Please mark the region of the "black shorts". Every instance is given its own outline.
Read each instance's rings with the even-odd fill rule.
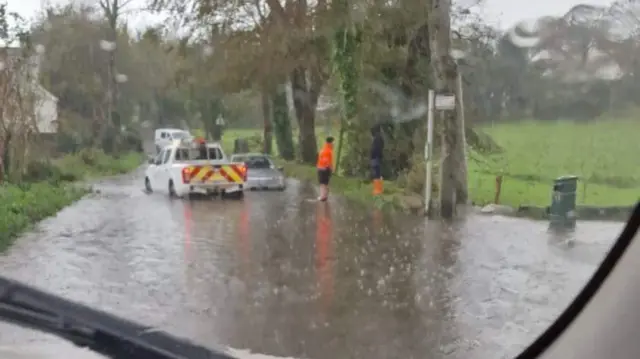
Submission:
[[[331,169],[326,168],[328,169],[318,169],[317,172],[318,178],[318,182],[322,185],[328,185],[331,177],[332,173]]]

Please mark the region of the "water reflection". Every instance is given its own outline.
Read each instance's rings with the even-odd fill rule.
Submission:
[[[333,226],[331,216],[331,211],[328,203],[318,203],[316,208],[316,235],[315,239],[316,257],[316,272],[323,312],[329,309],[333,295]]]
[[[244,201],[241,206],[241,211],[238,219],[237,238],[237,247],[239,256],[238,256],[242,264],[241,267],[242,278],[247,282],[251,274],[251,265],[253,261],[251,257],[252,247],[250,216],[250,201]]]

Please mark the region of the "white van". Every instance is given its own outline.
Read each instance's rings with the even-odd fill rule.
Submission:
[[[188,140],[194,137],[189,132],[184,130],[173,128],[161,128],[155,130],[155,137],[154,141],[156,149],[156,153],[158,153],[165,147],[170,145],[176,140]]]

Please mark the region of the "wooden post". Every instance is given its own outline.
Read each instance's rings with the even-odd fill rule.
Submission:
[[[432,181],[433,148],[434,120],[434,114],[435,110],[434,105],[434,99],[435,95],[433,90],[428,90],[427,123],[427,138],[425,144],[425,171],[426,169],[424,202],[425,208],[425,215],[430,216],[431,214]]]
[[[502,175],[497,175],[495,181],[495,188],[496,186],[494,201],[495,204],[499,204],[500,202],[501,189],[503,177]]]
[[[451,55],[451,25],[450,14],[451,4],[449,0],[431,0],[428,22],[429,32],[429,43],[432,56],[431,64],[434,77],[434,83],[437,94],[455,94],[457,85],[457,67],[455,61]],[[464,158],[464,154],[460,153],[463,133],[455,111],[444,111],[442,118],[442,131],[441,160],[438,204],[441,217],[448,219],[453,218],[456,213],[456,192],[460,186],[457,182],[461,179],[459,174],[461,167],[460,159]]]
[[[456,181],[456,194],[457,204],[469,204],[468,172],[467,163],[468,159],[467,154],[467,148],[465,120],[464,97],[462,78],[462,75],[458,68],[457,76],[456,103],[457,126],[461,131],[462,140],[458,142],[458,148],[456,152],[458,155],[457,161],[459,164],[459,169],[457,173],[458,177]]]

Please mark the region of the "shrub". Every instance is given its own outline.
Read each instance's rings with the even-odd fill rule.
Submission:
[[[131,152],[115,156],[111,156],[98,149],[92,148],[86,148],[76,153],[66,156],[54,161],[55,166],[59,168],[63,177],[67,178],[82,179],[88,177],[125,173],[138,167],[143,161],[143,154],[135,152]]]
[[[36,161],[31,163],[27,166],[27,170],[23,179],[24,181],[29,183],[38,182],[47,182],[51,183],[68,182],[80,180],[74,173],[64,173],[59,167],[48,161]]]

